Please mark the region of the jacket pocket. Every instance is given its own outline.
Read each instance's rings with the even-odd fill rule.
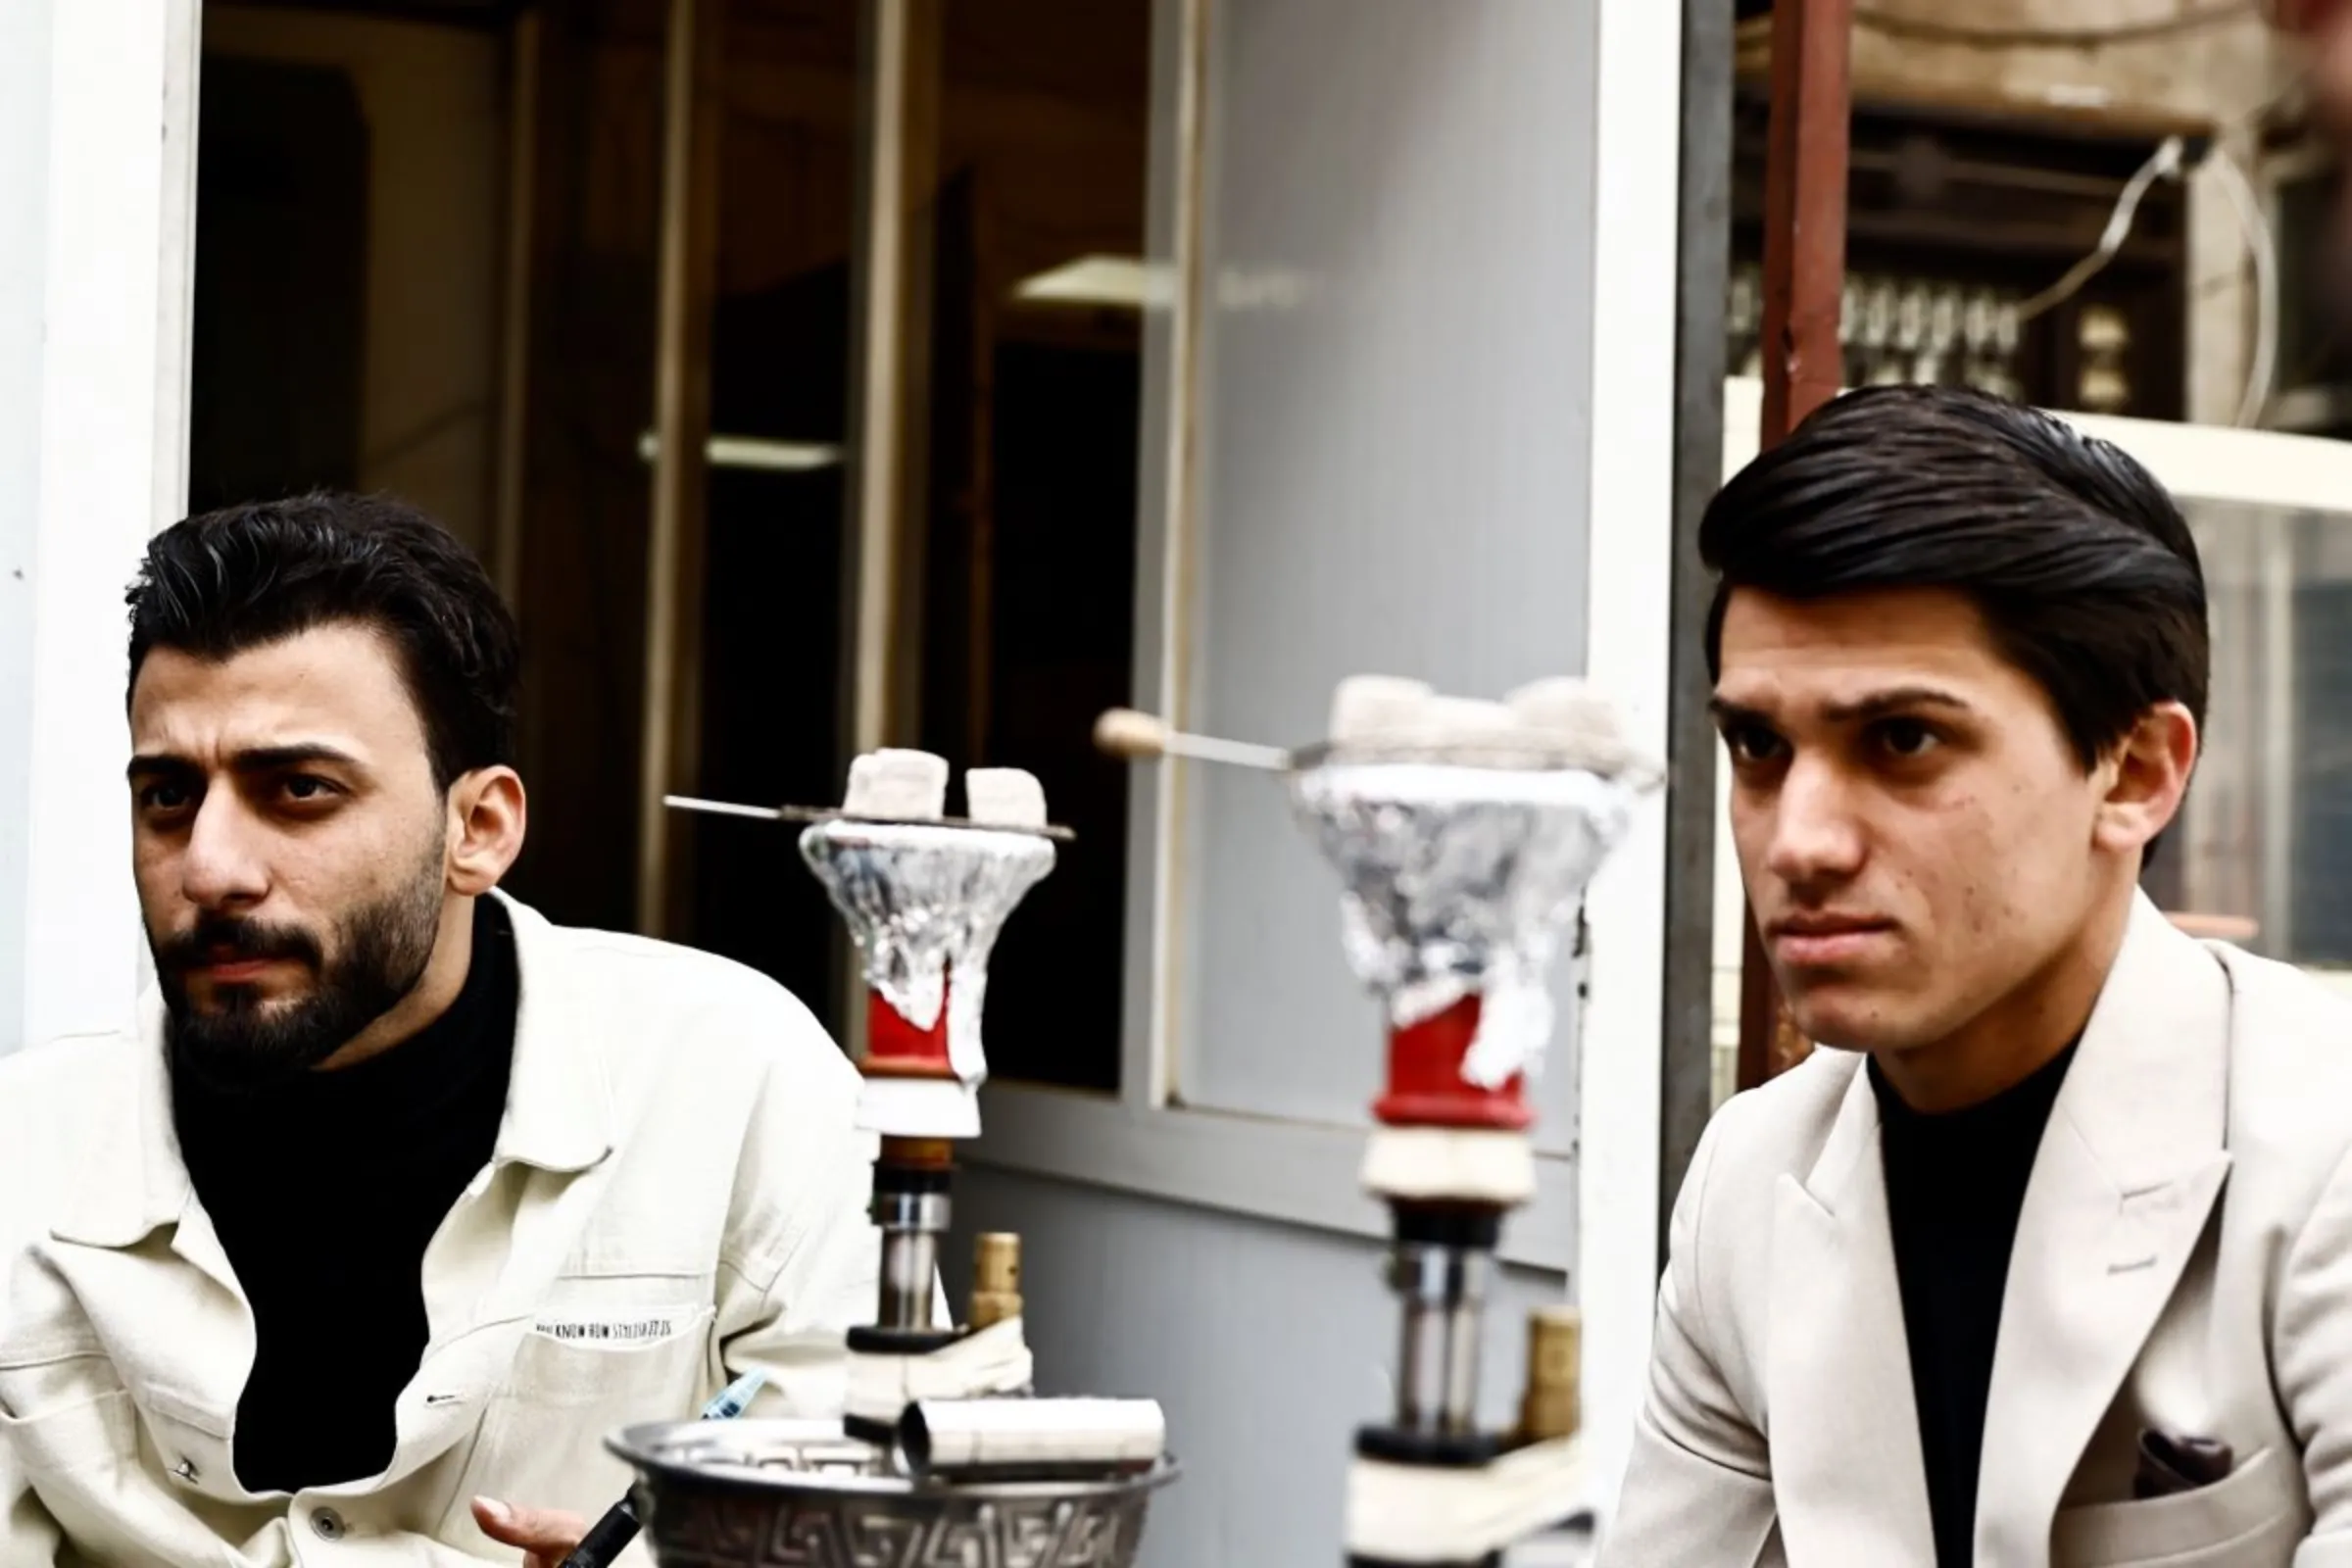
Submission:
[[[227,1548],[168,1492],[159,1477],[141,1462],[137,1412],[127,1391],[119,1388],[21,1416],[0,1414],[0,1445],[40,1506],[70,1543],[64,1560],[119,1568],[172,1568],[180,1564],[224,1562]]]
[[[2129,1568],[2129,1564],[2167,1568],[2202,1568],[2285,1562],[2304,1526],[2303,1513],[2292,1478],[2283,1473],[2278,1450],[2266,1447],[2214,1485],[2159,1498],[2088,1505],[2059,1511],[2053,1528],[2052,1568]],[[2265,1544],[2276,1544],[2276,1553],[2264,1554]]]
[[[19,1417],[0,1410],[0,1442],[26,1475],[31,1478],[64,1477],[120,1465],[134,1458],[137,1450],[137,1415],[128,1393],[118,1388]]]
[[[649,1422],[691,1419],[715,1388],[716,1359],[711,1336],[714,1308],[707,1302],[612,1313],[545,1317],[522,1336],[510,1371],[484,1409],[477,1440],[444,1522],[442,1538],[480,1552],[495,1550],[472,1526],[468,1506],[473,1495],[487,1495],[524,1506],[568,1509],[593,1521],[627,1492],[632,1476],[605,1449],[605,1440],[624,1427]]]

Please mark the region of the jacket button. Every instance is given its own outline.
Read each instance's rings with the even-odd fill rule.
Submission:
[[[333,1542],[343,1539],[347,1533],[347,1527],[340,1514],[330,1508],[320,1508],[312,1515],[311,1523],[315,1534],[324,1541]]]

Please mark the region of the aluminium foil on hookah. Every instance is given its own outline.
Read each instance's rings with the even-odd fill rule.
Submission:
[[[1627,830],[1639,783],[1578,769],[1473,766],[1437,760],[1351,761],[1339,759],[1292,776],[1293,801],[1343,878],[1343,945],[1351,969],[1385,1001],[1393,1026],[1409,1027],[1475,994],[1481,998],[1480,1023],[1462,1069],[1465,1080],[1483,1089],[1497,1089],[1519,1073],[1536,1076],[1555,1019],[1547,979],[1563,929],[1575,915],[1591,878]]]
[[[811,825],[801,835],[801,853],[844,917],[863,956],[866,983],[917,1031],[935,1027],[946,999],[950,1062],[959,1080],[974,1085],[987,1076],[981,1025],[989,956],[1006,919],[1023,897],[1055,863],[1054,845],[1037,834],[957,826],[865,822],[839,818]]]

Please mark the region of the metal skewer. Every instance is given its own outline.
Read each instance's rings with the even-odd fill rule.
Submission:
[[[1133,760],[1177,757],[1217,763],[1279,772],[1289,771],[1294,763],[1292,754],[1279,748],[1178,731],[1157,716],[1123,708],[1106,710],[1097,721],[1093,737],[1099,749],[1111,756]]]
[[[664,795],[665,808],[714,814],[765,820],[784,820],[785,812],[777,808],[753,806],[674,795]]]
[[[842,821],[894,825],[960,828],[995,832],[1027,834],[1065,843],[1074,841],[1076,836],[1069,827],[1052,824],[1039,826],[949,816],[933,818],[868,817],[833,808],[764,807],[715,801],[672,794],[662,797],[667,808],[768,821],[808,823]]]

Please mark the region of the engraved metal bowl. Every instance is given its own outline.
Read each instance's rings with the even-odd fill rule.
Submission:
[[[630,1427],[608,1441],[608,1448],[633,1468],[645,1540],[658,1568],[1130,1568],[1136,1559],[1151,1494],[1177,1475],[1175,1460],[1164,1457],[1147,1473],[1097,1479],[951,1484],[913,1479],[897,1471],[884,1450],[845,1436],[838,1422],[804,1420],[753,1420],[724,1423],[662,1423]]]

